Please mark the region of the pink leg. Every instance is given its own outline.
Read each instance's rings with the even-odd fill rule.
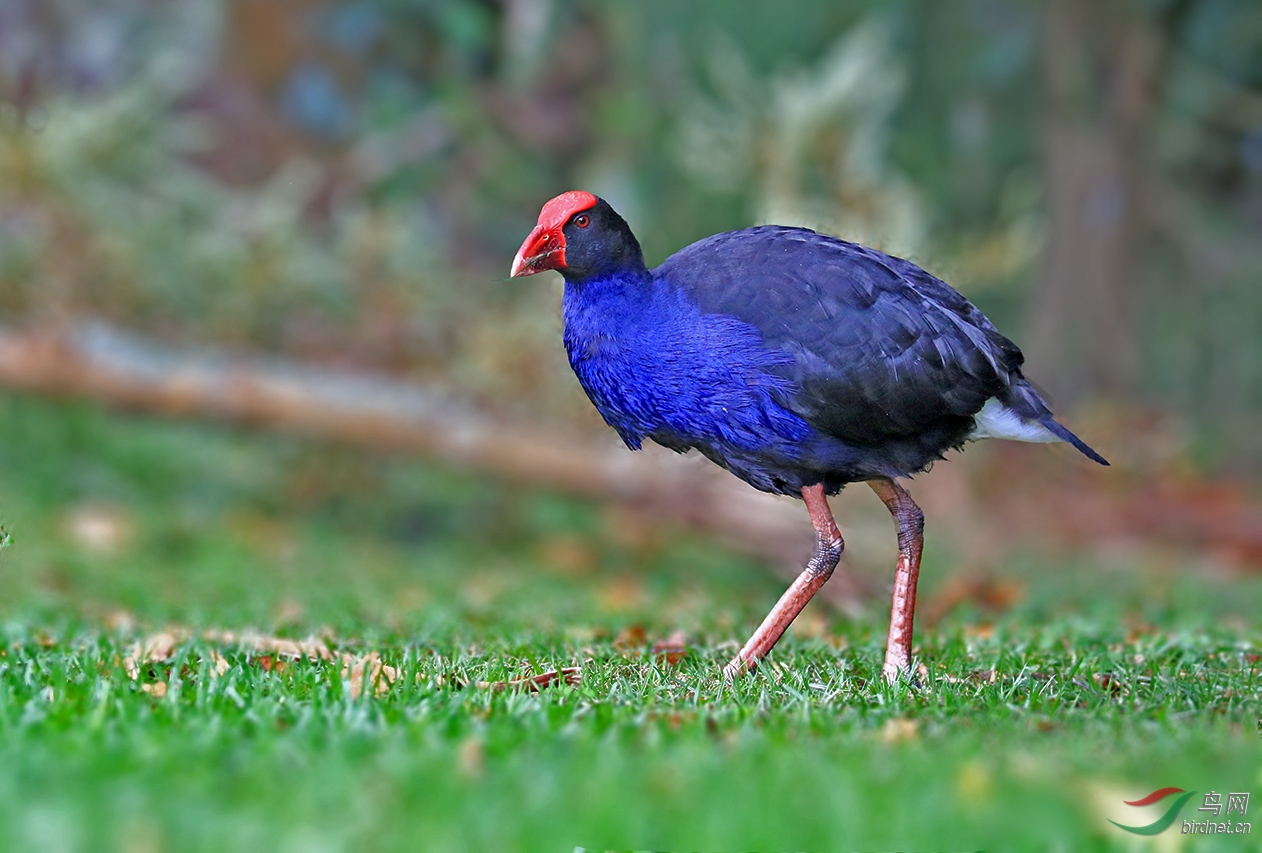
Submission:
[[[911,655],[916,589],[923,544],[924,515],[906,491],[891,479],[869,480],[869,485],[887,506],[897,525],[899,554],[895,577],[890,625],[883,669],[884,678],[891,683],[896,683],[900,677],[910,675]]]
[[[803,488],[802,494],[818,536],[817,550],[805,569],[787,590],[735,658],[724,667],[724,676],[730,680],[752,669],[775,645],[792,622],[819,588],[829,579],[840,558],[844,543],[828,505],[822,484]]]

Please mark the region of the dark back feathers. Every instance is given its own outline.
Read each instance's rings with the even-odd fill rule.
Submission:
[[[756,328],[766,346],[792,355],[785,365],[771,368],[790,385],[782,404],[818,430],[853,443],[870,445],[923,432],[941,418],[971,418],[989,397],[1001,396],[1020,373],[1023,355],[980,311],[950,286],[911,263],[868,248],[799,228],[764,226],[716,235],[686,247],[654,270],[654,276],[682,289],[704,312],[732,316]]]

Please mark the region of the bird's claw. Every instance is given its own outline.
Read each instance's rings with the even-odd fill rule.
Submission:
[[[723,668],[723,675],[725,682],[732,683],[737,679],[756,667],[756,661],[747,660],[739,654]]]
[[[903,684],[914,690],[919,690],[923,687],[921,676],[928,676],[923,664],[914,670],[909,659],[901,665],[887,659],[883,666],[883,677],[887,684],[892,687]]]

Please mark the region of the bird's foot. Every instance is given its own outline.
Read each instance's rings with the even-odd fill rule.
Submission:
[[[724,680],[729,683],[733,682],[740,677],[757,667],[757,660],[745,658],[743,654],[738,654],[724,667],[723,672]]]
[[[928,669],[923,662],[917,663],[913,668],[910,655],[905,658],[907,662],[901,666],[887,655],[882,671],[885,682],[892,687],[902,684],[914,690],[920,690],[929,686],[931,682]]]
[[[886,682],[893,686],[901,681],[910,680],[912,677],[912,672],[909,666],[900,667],[896,666],[891,666],[887,661],[883,667],[883,676]]]
[[[905,650],[892,647],[887,650],[883,666],[883,675],[887,683],[895,685],[902,681],[910,683],[915,682],[911,664],[910,654]]]

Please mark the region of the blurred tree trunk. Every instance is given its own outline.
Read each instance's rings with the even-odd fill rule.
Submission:
[[[1027,339],[1031,374],[1058,398],[1071,400],[1092,394],[1128,397],[1137,390],[1141,372],[1138,322],[1143,271],[1140,212],[1144,182],[1146,130],[1152,115],[1166,43],[1155,22],[1140,15],[1126,0],[1067,0],[1049,5],[1043,61],[1045,108],[1044,153],[1050,233],[1032,306]]]

